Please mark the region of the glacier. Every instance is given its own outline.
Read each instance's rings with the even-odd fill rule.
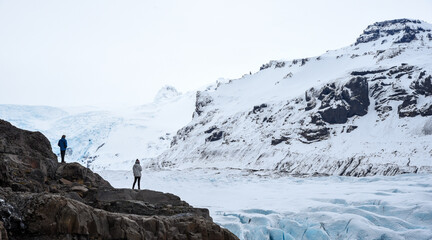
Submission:
[[[147,169],[143,173],[141,183],[145,188],[174,193],[195,207],[208,208],[215,222],[228,229],[243,240],[330,239],[428,239],[432,238],[432,174],[411,174],[392,176],[378,176],[357,178],[341,176],[300,178],[280,175],[264,171],[250,171],[239,169],[206,169],[166,170],[156,171]],[[133,181],[132,171],[114,171],[106,170],[99,173],[117,188],[130,188]]]
[[[107,106],[95,107],[91,106],[71,107],[25,106],[0,104],[0,118],[8,121],[18,127],[29,130],[42,132],[50,141],[54,153],[59,154],[57,142],[64,133],[68,141],[67,162],[78,162],[92,169],[118,169],[122,170],[129,169],[129,165],[134,163],[135,159],[143,160],[153,158],[169,148],[172,138],[176,131],[191,120],[194,106],[195,96],[193,92],[179,93],[173,86],[164,86],[156,95],[153,102],[138,106]]]

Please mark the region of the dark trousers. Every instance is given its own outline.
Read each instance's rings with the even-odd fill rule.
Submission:
[[[61,153],[61,162],[63,163],[66,161],[64,161],[66,150],[62,150],[60,151]]]
[[[134,189],[136,183],[138,180],[138,189],[140,189],[140,178],[142,177],[135,177],[132,189]]]

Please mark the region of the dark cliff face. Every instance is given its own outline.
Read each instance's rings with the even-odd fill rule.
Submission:
[[[21,130],[0,119],[0,239],[158,239],[238,239],[233,234],[215,224],[212,220],[207,209],[200,209],[194,208],[175,195],[147,190],[137,191],[129,189],[114,189],[110,184],[97,174],[77,163],[63,164],[57,163],[57,157],[52,152],[48,140],[40,133]]]
[[[392,20],[374,23],[366,28],[361,36],[356,40],[355,45],[375,41],[381,38],[381,37],[392,36],[400,34],[398,38],[393,41],[393,43],[408,43],[412,41],[417,39],[416,35],[422,32],[428,32],[431,30],[424,29],[420,26],[422,22],[418,20],[402,19],[395,19],[397,20]]]

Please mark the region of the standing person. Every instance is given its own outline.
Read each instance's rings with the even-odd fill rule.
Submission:
[[[137,158],[133,167],[134,181],[132,189],[134,189],[135,184],[138,180],[138,190],[140,190],[140,181],[142,168],[140,164],[140,162]]]
[[[61,160],[62,158],[61,163],[65,163],[65,160],[64,160],[67,147],[67,143],[66,136],[64,135],[62,135],[62,138],[58,141],[58,145],[60,148],[61,158]]]

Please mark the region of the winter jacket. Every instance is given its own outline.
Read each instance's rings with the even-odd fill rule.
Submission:
[[[133,171],[134,177],[141,177],[141,173],[142,169],[141,165],[139,163],[135,163],[133,167]]]
[[[58,147],[59,146],[61,151],[65,151],[67,148],[67,140],[65,138],[61,138],[58,143]]]

